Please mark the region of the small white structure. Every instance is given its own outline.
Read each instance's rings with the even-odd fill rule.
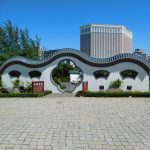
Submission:
[[[52,77],[52,73],[54,69],[58,66],[58,64],[64,60],[71,60],[75,65],[81,69],[82,73],[82,77],[83,81],[87,80],[88,84],[88,91],[99,91],[103,86],[103,90],[108,90],[110,85],[112,81],[119,79],[123,81],[123,85],[122,85],[121,89],[125,91],[129,90],[136,91],[149,91],[149,79],[150,63],[142,57],[134,54],[121,54],[114,56],[110,58],[102,59],[98,59],[92,58],[81,52],[76,50],[70,50],[61,50],[56,53],[47,60],[41,60],[37,61],[29,60],[25,58],[19,57],[12,58],[6,61],[0,68],[0,72],[2,75],[2,80],[6,88],[7,87],[12,87],[12,82],[11,82],[14,78],[18,78],[24,85],[28,82],[35,81],[36,79],[40,81],[44,81],[44,90],[52,90],[53,93],[58,93],[63,92],[57,84],[53,81]],[[80,81],[79,74],[70,74],[70,80],[72,83],[76,83]],[[75,93],[82,90],[82,84],[77,84],[77,85],[73,92]]]
[[[77,83],[81,82],[82,78],[81,80],[81,73],[78,71],[74,70],[69,72],[70,74],[70,82],[73,84],[79,84]]]

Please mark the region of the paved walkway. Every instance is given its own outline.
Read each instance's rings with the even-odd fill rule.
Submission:
[[[150,150],[150,99],[114,98],[110,99],[106,98],[81,98],[69,97],[67,98],[34,98],[30,99],[24,98],[0,99],[0,150],[21,150],[25,150],[29,149],[34,150],[45,150],[43,149],[52,150]]]
[[[73,93],[63,92],[65,93],[54,93],[44,96],[44,98],[56,98],[61,97],[59,98],[66,97],[75,97],[75,94]]]

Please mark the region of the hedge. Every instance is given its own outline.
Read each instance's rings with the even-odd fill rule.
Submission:
[[[91,91],[83,93],[84,92],[80,91],[75,95],[77,96],[92,97],[150,97],[150,92],[127,92],[119,91],[111,92],[113,91],[109,92],[111,91],[105,92],[106,91],[102,92],[101,91],[95,92],[93,92]]]
[[[52,91],[46,91],[42,93],[0,93],[0,97],[41,97],[52,93]]]

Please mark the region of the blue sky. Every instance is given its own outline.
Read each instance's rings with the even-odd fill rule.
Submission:
[[[68,47],[73,48],[79,49],[80,45],[80,26],[88,24],[109,24],[124,25],[133,32],[133,49],[138,48],[142,48],[146,52],[150,54],[150,0],[0,0],[0,24],[2,24],[8,19],[12,21],[12,23],[22,28],[28,28],[29,32],[32,37],[36,34],[41,37],[41,44],[49,49],[62,48]]]

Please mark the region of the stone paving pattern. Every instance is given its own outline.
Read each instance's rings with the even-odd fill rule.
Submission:
[[[138,98],[139,99],[127,98],[85,98],[65,97],[61,98],[57,97],[58,98],[16,98],[0,99],[0,150],[29,150],[27,149],[34,150],[150,150],[150,99]]]

